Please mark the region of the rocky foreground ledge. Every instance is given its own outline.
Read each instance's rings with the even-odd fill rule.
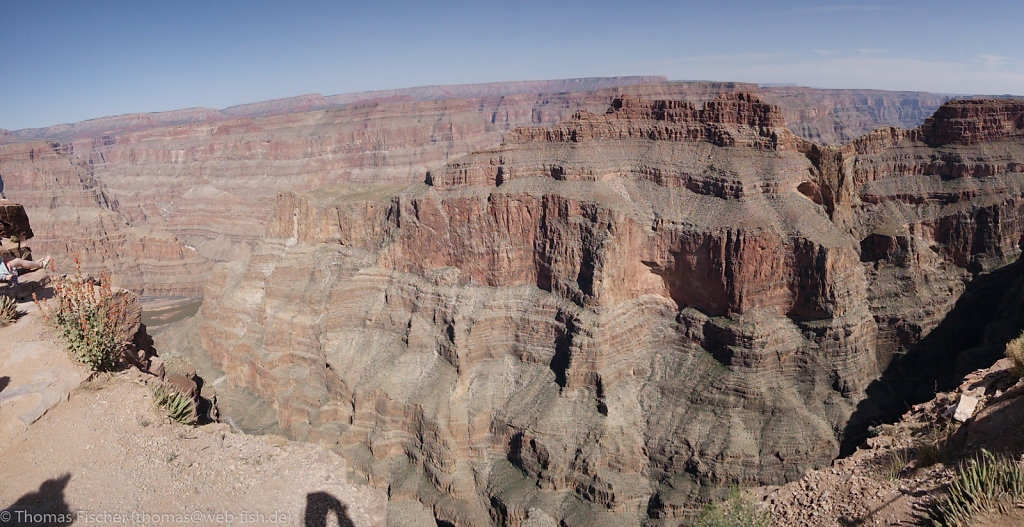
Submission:
[[[385,522],[385,498],[383,492],[348,482],[346,462],[335,454],[311,444],[232,433],[225,423],[191,427],[171,422],[154,403],[149,389],[139,379],[145,375],[134,369],[114,374],[94,374],[70,358],[31,301],[20,303],[25,315],[9,326],[0,328],[0,361],[0,525],[44,524],[49,525],[138,524],[143,525],[242,525],[327,525],[383,526]]]
[[[985,451],[1012,458],[1018,458],[1024,450],[1024,440],[1018,431],[1024,415],[1024,383],[1012,372],[1013,362],[1003,358],[990,367],[969,373],[954,390],[937,394],[932,400],[914,406],[897,422],[876,428],[865,446],[846,458],[839,459],[829,468],[809,472],[797,481],[782,486],[754,488],[749,491],[771,515],[774,525],[817,527],[841,525],[928,525],[927,519],[936,502],[945,496],[946,488],[956,478],[957,466]],[[995,510],[975,515],[973,526],[1009,526],[1024,525],[1024,510],[1019,506],[1002,511]]]

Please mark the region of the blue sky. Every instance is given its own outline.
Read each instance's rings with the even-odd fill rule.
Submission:
[[[158,111],[198,106],[220,108],[242,103],[314,92],[325,94],[437,84],[659,73],[678,80],[704,79],[797,84],[831,88],[867,88],[1024,95],[1024,3],[945,1],[646,2],[554,1],[454,2],[450,1],[366,2],[88,1],[0,0],[0,128],[13,129],[43,126],[115,114]]]

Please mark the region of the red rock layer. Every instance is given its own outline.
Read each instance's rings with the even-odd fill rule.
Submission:
[[[944,105],[921,127],[927,142],[931,145],[936,146],[954,143],[968,145],[992,141],[1002,141],[1024,137],[1024,101],[1011,99],[999,100],[957,100]]]
[[[779,108],[765,104],[751,94],[726,94],[706,103],[700,110],[690,102],[662,100],[647,101],[630,98],[615,98],[605,117],[582,112],[574,115],[573,120],[558,128],[522,128],[514,130],[505,140],[510,144],[535,141],[559,142],[568,141],[580,142],[607,139],[642,138],[673,141],[709,142],[717,146],[734,146],[738,141],[730,132],[730,127],[736,131],[751,131],[771,139],[771,129],[784,126],[784,121]],[[750,146],[775,147],[770,141],[754,140]]]

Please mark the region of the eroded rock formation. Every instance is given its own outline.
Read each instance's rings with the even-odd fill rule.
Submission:
[[[673,525],[698,501],[734,483],[782,483],[829,462],[868,425],[921,394],[992,351],[963,336],[964,300],[998,287],[998,273],[1020,256],[1024,153],[1020,101],[953,101],[917,130],[881,129],[844,146],[819,147],[787,130],[781,110],[748,94],[729,94],[704,104],[620,98],[602,115],[584,112],[555,127],[515,129],[503,144],[453,161],[408,188],[367,185],[279,195],[264,236],[247,261],[217,268],[208,291],[199,332],[210,379],[223,375],[217,396],[225,413],[250,429],[272,429],[339,449],[374,482],[387,485],[393,503],[423,503],[439,519],[456,525],[519,524],[536,511],[570,525],[624,525],[647,519]]]
[[[430,87],[329,96],[311,95],[216,110],[194,109],[103,118],[75,124],[3,134],[0,141],[29,141],[0,146],[0,177],[6,194],[24,203],[39,224],[38,252],[55,255],[60,270],[70,271],[74,253],[92,272],[106,267],[124,284],[146,297],[198,295],[213,262],[243,259],[264,230],[268,210],[277,192],[309,190],[349,182],[408,184],[422,180],[424,173],[470,152],[498,147],[505,132],[516,127],[556,124],[583,110],[600,114],[618,94],[701,103],[723,93],[754,91],[782,105],[782,113],[804,136],[825,142],[844,141],[884,124],[916,127],[945,98],[922,93],[837,91],[796,88],[765,88],[743,83],[673,83],[638,77]]]

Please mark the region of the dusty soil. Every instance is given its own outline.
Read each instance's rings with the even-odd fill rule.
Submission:
[[[348,482],[346,461],[317,445],[232,433],[224,423],[193,428],[169,421],[154,404],[148,388],[138,381],[138,372],[92,375],[70,359],[52,337],[31,302],[22,305],[28,314],[0,334],[0,444],[0,525],[85,525],[108,524],[166,525],[385,525],[386,501],[382,491]]]
[[[27,313],[14,323],[0,330],[0,449],[56,404],[67,397],[68,393],[89,376],[89,370],[62,351],[61,345],[56,341],[50,328],[38,322],[39,316],[36,306],[30,302],[22,302],[19,309]]]

